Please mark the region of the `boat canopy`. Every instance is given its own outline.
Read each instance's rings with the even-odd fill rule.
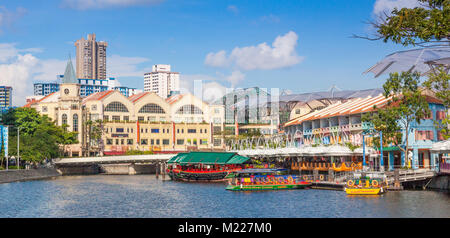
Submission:
[[[189,153],[180,153],[172,158],[166,163],[175,163],[183,165],[192,164],[210,164],[208,165],[217,164],[221,165],[230,164],[240,164],[244,163],[250,159],[247,157],[241,156],[236,153],[228,152],[191,152]]]
[[[287,171],[287,169],[263,169],[252,168],[248,169],[244,169],[234,172],[237,173],[247,173],[251,174],[268,173],[275,173],[280,172]]]

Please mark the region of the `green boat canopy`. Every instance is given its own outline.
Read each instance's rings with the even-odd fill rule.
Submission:
[[[241,156],[236,153],[226,152],[191,152],[189,153],[180,153],[169,160],[167,163],[175,163],[183,165],[192,164],[210,164],[208,165],[217,164],[221,165],[230,164],[240,164],[244,163],[250,159],[246,157]]]

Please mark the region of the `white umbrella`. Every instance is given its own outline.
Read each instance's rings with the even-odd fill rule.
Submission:
[[[354,154],[361,155],[363,154],[363,148],[361,147],[357,148],[353,151]],[[366,146],[365,149],[365,154],[367,155],[374,152],[374,149]]]
[[[438,153],[443,154],[450,153],[450,139],[448,140],[434,143],[430,151],[433,153]]]
[[[351,156],[353,153],[348,147],[344,146],[337,145],[333,145],[331,146],[327,146],[329,147],[324,148],[324,155],[329,156]]]
[[[433,65],[442,65],[448,70],[450,66],[449,62],[450,56],[450,47],[434,47],[418,49],[403,51],[396,52],[387,56],[381,61],[364,72],[365,73],[371,72],[375,74],[375,78],[385,73],[408,71],[412,72],[416,71],[424,75],[433,70]]]
[[[319,146],[315,147],[305,147],[304,151],[303,152],[304,155],[315,156],[322,155],[324,153],[324,149],[323,146]]]

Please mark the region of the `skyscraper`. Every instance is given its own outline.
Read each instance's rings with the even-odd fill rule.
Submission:
[[[75,42],[76,50],[76,74],[77,78],[82,79],[106,79],[106,52],[107,42],[101,41],[97,42],[95,34],[88,34],[86,41],[83,37]]]
[[[158,95],[163,98],[167,98],[173,92],[179,90],[179,72],[171,72],[171,66],[169,65],[157,64],[159,65],[153,65],[152,72],[146,73],[144,75],[144,92],[154,92]]]

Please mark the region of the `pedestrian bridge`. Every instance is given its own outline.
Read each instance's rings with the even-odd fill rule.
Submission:
[[[110,164],[133,163],[143,163],[162,162],[166,162],[177,154],[150,154],[148,155],[138,155],[118,156],[114,156],[92,157],[88,157],[66,158],[58,159],[55,161],[55,165],[58,166],[82,165],[97,164]]]

